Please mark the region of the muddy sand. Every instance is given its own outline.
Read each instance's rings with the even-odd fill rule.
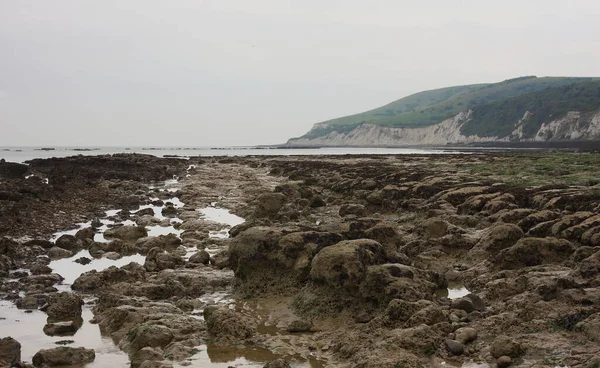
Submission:
[[[344,367],[599,367],[600,359],[600,155],[589,153],[535,153],[527,154],[296,156],[198,157],[187,160],[128,154],[34,160],[25,165],[0,162],[0,366],[35,367]]]

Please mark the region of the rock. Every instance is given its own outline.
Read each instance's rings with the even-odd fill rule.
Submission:
[[[147,271],[151,272],[155,272],[167,269],[174,269],[182,267],[185,265],[185,261],[180,257],[166,252],[162,249],[157,247],[158,248],[152,248],[148,253],[145,260],[144,267]]]
[[[163,361],[164,359],[163,354],[151,347],[144,347],[132,354],[131,359],[131,367],[136,368],[134,367],[139,367],[145,362],[150,362]]]
[[[135,212],[135,215],[139,217],[146,216],[150,216],[154,217],[155,215],[154,209],[152,208],[143,208],[145,209],[141,209]]]
[[[491,345],[490,352],[494,358],[499,358],[503,356],[507,356],[512,358],[516,358],[521,356],[526,352],[521,345],[511,338],[507,336],[502,335],[496,337]]]
[[[369,204],[376,205],[382,205],[384,200],[383,197],[382,192],[381,190],[377,190],[368,194],[365,199]]]
[[[597,277],[600,273],[600,251],[596,251],[595,253],[579,262],[577,269],[580,274],[585,278],[593,278]]]
[[[469,313],[475,310],[473,303],[470,299],[460,297],[462,298],[457,298],[452,300],[451,303],[451,309],[465,310],[468,314]]]
[[[115,238],[120,239],[124,241],[134,241],[140,238],[146,237],[148,236],[146,228],[139,226],[121,226],[110,229],[107,229],[104,233],[105,238]]]
[[[176,208],[172,205],[167,205],[161,210],[161,214],[165,217],[176,217],[177,215],[177,208]]]
[[[86,265],[90,263],[91,263],[92,260],[89,258],[85,257],[81,257],[73,261],[76,263],[78,263],[82,265]]]
[[[312,208],[317,208],[324,207],[328,204],[327,203],[321,196],[317,195],[316,195],[310,199],[309,206]]]
[[[43,349],[39,351],[33,356],[32,361],[35,367],[56,366],[71,365],[91,363],[95,360],[95,353],[93,349],[86,349],[82,347],[75,348],[71,347],[63,347],[65,346],[48,349]]]
[[[221,340],[237,341],[249,338],[254,334],[254,329],[242,315],[226,307],[206,309],[204,315],[208,332],[213,338]]]
[[[168,327],[160,325],[145,324],[141,324],[134,327],[129,333],[128,338],[130,341],[130,347],[135,352],[145,347],[160,348],[164,348],[173,340],[174,336],[173,331]]]
[[[182,240],[174,234],[165,235],[153,236],[141,238],[136,241],[135,245],[142,253],[146,253],[151,249],[157,247],[168,251],[173,250],[177,248],[182,244]]]
[[[519,221],[518,226],[524,231],[528,231],[533,227],[539,224],[544,222],[548,222],[556,219],[559,215],[558,211],[545,210],[539,211],[529,215]]]
[[[462,355],[464,351],[464,344],[459,341],[450,339],[446,339],[445,342],[446,347],[449,352],[453,355]]]
[[[477,332],[474,328],[468,327],[464,327],[457,329],[455,332],[455,339],[460,342],[464,344],[473,341],[477,338]]]
[[[74,254],[70,251],[56,246],[51,248],[48,251],[48,256],[49,256],[51,260],[56,260],[70,257]]]
[[[65,250],[72,251],[76,250],[79,246],[78,247],[78,242],[76,237],[72,235],[68,235],[66,234],[61,236],[56,240],[55,245],[60,248]]]
[[[385,311],[387,318],[393,321],[397,321],[406,322],[417,312],[429,305],[431,303],[426,301],[412,302],[400,299],[392,299],[388,304]]]
[[[511,357],[507,356],[502,356],[498,358],[496,364],[498,368],[504,368],[508,367],[512,364],[512,360]]]
[[[430,304],[414,313],[411,317],[407,322],[408,327],[415,326],[424,324],[429,326],[446,321],[447,318],[443,311],[439,306],[429,303]]]
[[[264,365],[263,368],[291,368],[291,366],[288,362],[283,359],[278,359],[271,361]]]
[[[70,336],[75,334],[79,328],[74,321],[64,321],[66,322],[49,323],[44,326],[43,330],[46,335],[51,336]]]
[[[385,252],[383,246],[378,242],[368,239],[360,239],[356,240],[342,241],[336,244],[323,248],[312,260],[311,265],[310,276],[314,281],[324,283],[336,287],[345,287],[351,289],[356,288],[364,279],[367,265],[379,264],[385,262]]]
[[[475,294],[471,293],[463,297],[464,298],[470,300],[474,307],[476,311],[483,312],[485,309],[485,304],[481,297]]]
[[[312,329],[313,325],[314,324],[310,321],[304,320],[294,320],[288,325],[287,330],[287,331],[292,333],[301,332],[308,332]]]
[[[10,367],[15,364],[21,362],[21,344],[17,341],[11,337],[5,337],[0,339],[0,362],[5,362]]]
[[[198,252],[197,252],[190,257],[189,260],[190,263],[203,264],[209,264],[210,260],[210,255],[207,251],[203,250]]]
[[[476,246],[493,254],[495,254],[504,249],[510,247],[523,237],[523,232],[521,228],[513,224],[499,223],[487,229],[479,242]]]
[[[349,215],[354,215],[358,217],[362,217],[366,216],[367,212],[365,207],[363,205],[357,204],[345,204],[340,207],[339,212],[339,216],[341,217],[345,217]]]
[[[121,258],[122,258],[121,254],[120,254],[116,252],[107,252],[103,254],[103,257],[110,260],[117,260]]]
[[[523,238],[511,247],[500,252],[496,257],[497,262],[502,269],[518,269],[518,268],[551,263],[561,263],[568,259],[575,250],[574,245],[568,241],[563,239],[549,238]]]
[[[95,231],[93,227],[88,227],[78,231],[75,235],[75,238],[82,241],[87,240],[85,239],[93,240],[95,236]]]
[[[558,236],[565,230],[569,228],[579,224],[591,217],[595,214],[591,212],[577,212],[570,215],[564,216],[552,226],[551,231],[552,236]]]
[[[254,216],[258,218],[265,217],[275,217],[284,204],[286,199],[285,195],[278,193],[265,193],[260,195],[257,199],[257,205],[255,209]]]
[[[439,238],[444,236],[447,234],[449,226],[448,222],[437,217],[431,217],[422,222],[420,225],[421,228],[426,237],[433,238]]]
[[[82,298],[75,294],[67,292],[62,292],[50,296],[46,312],[51,319],[58,320],[66,320],[76,318],[81,318],[82,308],[81,308],[84,303]]]

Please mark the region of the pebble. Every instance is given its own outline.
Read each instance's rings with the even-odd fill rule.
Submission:
[[[512,360],[511,357],[507,356],[501,356],[501,357],[497,359],[497,367],[500,368],[504,368],[508,367],[512,364]]]

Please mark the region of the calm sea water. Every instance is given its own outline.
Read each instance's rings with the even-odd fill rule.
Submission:
[[[208,148],[194,148],[152,147],[148,148],[136,147],[58,147],[48,150],[38,147],[0,147],[0,157],[9,162],[17,162],[22,163],[32,159],[39,158],[64,157],[78,155],[99,155],[121,153],[137,153],[153,155],[158,157],[173,156],[189,157],[194,156],[236,156],[259,155],[335,155],[358,154],[430,154],[455,153],[469,153],[464,151],[441,149],[392,148],[345,148],[341,147],[335,148],[293,149],[274,149],[250,147]]]

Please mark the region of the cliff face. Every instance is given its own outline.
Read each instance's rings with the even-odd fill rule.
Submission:
[[[291,146],[407,146],[463,144],[487,142],[528,141],[590,140],[600,139],[600,110],[593,114],[583,114],[578,111],[571,111],[564,116],[548,123],[543,123],[533,138],[526,138],[523,133],[523,125],[534,115],[526,111],[522,119],[515,122],[514,129],[510,135],[503,137],[494,136],[462,135],[460,127],[472,118],[472,111],[468,110],[437,124],[425,127],[415,128],[398,128],[366,124],[360,125],[348,132],[342,132],[332,131],[322,136],[307,138],[303,137],[290,139],[286,145]],[[319,123],[314,126],[311,132],[328,128],[327,123]]]

